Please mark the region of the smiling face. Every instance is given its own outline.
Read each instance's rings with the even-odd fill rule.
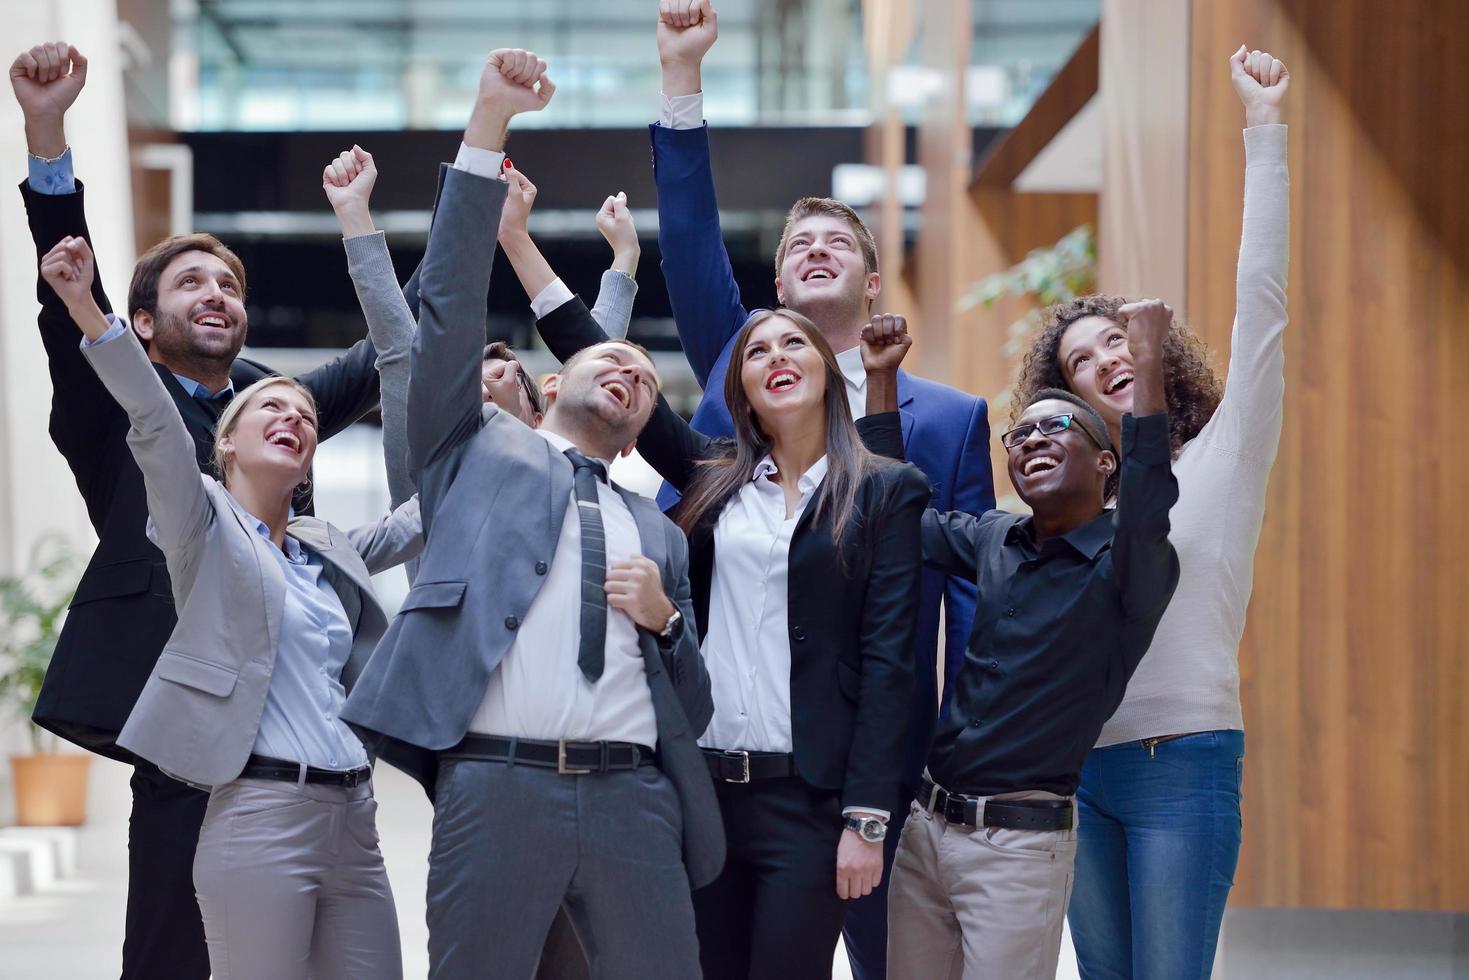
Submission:
[[[880,277],[875,270],[869,270],[859,234],[849,220],[832,214],[816,213],[797,219],[789,227],[783,239],[776,289],[781,304],[810,317],[833,313],[856,315],[864,313],[879,291]]]
[[[1070,427],[1050,435],[1042,434],[1037,427],[1019,444],[1007,450],[1007,468],[1010,479],[1021,499],[1038,512],[1064,501],[1083,500],[1101,504],[1107,476],[1115,469],[1116,459],[1110,451],[1103,451],[1074,418]],[[1032,424],[1057,415],[1076,415],[1078,407],[1058,399],[1044,399],[1028,407],[1016,421],[1016,427]]]
[[[1069,326],[1061,337],[1057,349],[1057,359],[1068,388],[1098,411],[1111,428],[1119,427],[1122,416],[1133,411],[1133,364],[1128,346],[1126,328],[1113,320],[1098,315],[1080,318]]]
[[[580,351],[565,363],[561,372],[546,379],[541,390],[550,403],[547,412],[548,425],[553,414],[568,420],[577,431],[595,430],[598,438],[604,438],[614,452],[630,446],[647,422],[654,407],[660,382],[651,359],[640,349],[622,342],[605,342]]]
[[[747,332],[743,349],[738,349],[740,382],[745,399],[767,433],[780,418],[810,414],[819,415],[824,409],[829,367],[806,329],[787,317],[777,314],[766,317]]]
[[[175,256],[164,268],[158,279],[156,301],[152,312],[141,309],[133,312],[133,326],[140,338],[148,342],[151,359],[168,366],[176,364],[187,375],[201,362],[228,367],[243,345],[248,330],[242,285],[228,263],[218,256],[205,251],[186,251]]]
[[[294,487],[306,480],[318,441],[316,408],[312,398],[289,378],[267,378],[251,386],[235,398],[239,408],[232,404],[220,421],[220,429],[216,439],[216,454],[227,485],[243,474],[253,481],[277,484],[284,488]]]

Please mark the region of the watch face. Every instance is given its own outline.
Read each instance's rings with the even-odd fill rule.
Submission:
[[[886,826],[880,821],[876,819],[868,819],[861,822],[862,826],[859,832],[862,838],[869,842],[875,842],[883,840],[885,837]]]

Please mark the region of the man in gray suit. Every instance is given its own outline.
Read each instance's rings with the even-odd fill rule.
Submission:
[[[549,405],[538,431],[480,399],[484,303],[506,185],[497,178],[509,118],[544,107],[553,90],[543,63],[527,52],[500,50],[489,55],[459,158],[444,171],[420,281],[421,309],[408,398],[409,466],[418,485],[427,543],[418,578],[342,712],[379,754],[419,778],[436,803],[427,912],[432,977],[530,976],[550,923],[564,901],[596,977],[689,977],[699,972],[690,890],[712,881],[723,862],[723,833],[708,771],[695,742],[713,713],[709,685],[692,626],[686,541],[652,502],[605,482],[606,460],[631,449],[656,400],[657,377],[646,351],[625,341],[601,344],[572,359],[543,386]]]

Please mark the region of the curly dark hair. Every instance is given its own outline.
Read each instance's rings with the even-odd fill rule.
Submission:
[[[1223,384],[1209,365],[1209,350],[1203,342],[1175,320],[1164,343],[1165,392],[1168,409],[1171,447],[1175,456],[1187,442],[1196,436],[1213,415],[1222,397]],[[1072,389],[1061,369],[1059,351],[1061,338],[1070,326],[1081,319],[1094,316],[1120,322],[1117,310],[1129,301],[1117,296],[1096,294],[1053,306],[1046,310],[1044,326],[1025,354],[1012,401],[1012,422],[1024,410],[1036,392],[1046,388]]]

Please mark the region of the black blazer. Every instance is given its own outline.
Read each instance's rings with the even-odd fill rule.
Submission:
[[[840,792],[842,806],[874,806],[893,811],[903,804],[900,787],[914,671],[912,648],[920,595],[921,552],[920,521],[931,494],[926,477],[913,465],[883,459],[859,488],[853,526],[839,562],[829,515],[815,520],[813,507],[804,512],[790,542],[788,588],[792,729],[798,775],[813,786]],[[653,416],[637,442],[641,455],[682,494],[701,460],[724,452],[730,440],[715,440],[692,429],[660,395]],[[580,300],[573,298],[538,322],[538,330],[559,359],[607,338]],[[701,641],[706,627],[715,556],[714,527],[722,507],[714,507],[690,537],[690,576]],[[896,416],[864,418],[862,429],[877,429]]]
[[[81,334],[60,298],[38,277],[39,325],[53,386],[49,434],[71,468],[99,542],[81,578],[38,699],[33,721],[62,737],[110,757],[130,762],[131,755],[114,744],[177,620],[163,554],[146,538],[147,504],[143,478],[126,443],[129,421],[95,374],[80,350]],[[377,405],[379,394],[374,348],[364,339],[343,355],[298,379],[312,392],[318,404],[321,439],[339,432]],[[20,184],[38,259],[68,234],[89,239],[81,180],[74,194],[44,196]],[[200,469],[210,473],[214,417],[179,385],[167,368],[155,366],[195,441]],[[240,358],[230,370],[237,391],[274,371]],[[104,313],[112,309],[98,276],[92,293]],[[296,501],[299,512],[310,513],[310,497]]]

